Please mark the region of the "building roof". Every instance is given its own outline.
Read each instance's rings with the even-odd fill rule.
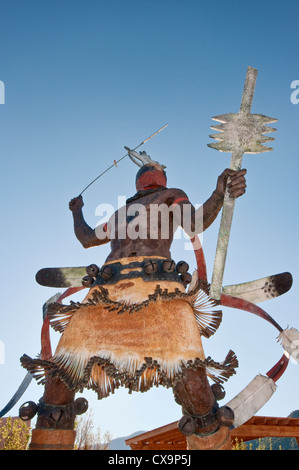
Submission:
[[[268,437],[295,437],[299,445],[299,418],[266,417],[262,416],[254,416],[244,424],[231,431],[231,436],[232,440],[236,439],[245,441]],[[178,420],[172,423],[153,430],[136,436],[125,441],[133,450],[186,450],[186,437],[178,430]]]

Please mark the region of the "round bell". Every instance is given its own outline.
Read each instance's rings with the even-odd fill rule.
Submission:
[[[21,420],[26,421],[31,420],[36,414],[38,410],[38,407],[35,402],[31,401],[29,401],[25,403],[19,408],[19,416]]]
[[[216,417],[219,423],[224,426],[229,427],[233,424],[234,420],[234,413],[232,409],[227,406],[219,407],[216,413]]]
[[[193,417],[189,416],[183,416],[180,420],[178,424],[178,427],[182,434],[186,435],[184,436],[189,436],[195,432],[196,427],[196,423]]]
[[[157,271],[158,267],[157,263],[154,261],[150,260],[146,260],[144,263],[144,272],[149,275],[155,273]]]
[[[111,266],[107,265],[108,266],[103,266],[101,270],[100,271],[100,276],[105,280],[107,280],[111,278],[113,274],[113,268],[112,270]]]
[[[211,388],[213,392],[214,396],[217,401],[222,400],[225,396],[226,395],[225,391],[223,387],[220,383],[215,383],[211,385]]]
[[[87,266],[86,270],[87,274],[88,275],[92,277],[97,277],[97,276],[99,273],[99,268],[96,264],[92,264],[88,266]]]
[[[181,274],[187,273],[189,269],[189,265],[188,263],[184,261],[181,261],[177,263],[176,267],[178,272]]]
[[[82,281],[82,285],[85,287],[90,287],[92,286],[94,282],[94,278],[93,277],[88,275],[88,276],[83,277]]]
[[[189,273],[182,273],[180,277],[182,282],[186,285],[190,284],[192,279],[192,275]]]
[[[173,272],[176,268],[176,265],[174,261],[172,260],[166,260],[168,261],[164,261],[163,266],[163,268],[162,268],[164,272],[168,272],[169,273]]]
[[[80,415],[86,412],[88,408],[88,401],[83,397],[79,397],[81,398],[77,398],[74,403],[75,411],[76,415]]]

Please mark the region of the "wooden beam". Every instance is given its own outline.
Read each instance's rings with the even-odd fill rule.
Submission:
[[[144,433],[127,440],[126,439],[126,444],[129,445],[140,440],[140,441],[149,440],[153,438],[157,439],[159,437],[158,436],[162,438],[163,435],[170,435],[168,434],[174,431],[175,431],[175,435],[179,434],[179,435],[183,436],[182,435],[178,429],[177,424],[178,426],[178,421],[166,425],[158,428]]]
[[[266,437],[299,437],[299,426],[262,425],[247,425],[245,424],[231,431],[231,436],[234,440],[236,438],[244,440],[249,440],[261,438]]]
[[[233,440],[237,438],[244,441],[252,440],[267,437],[295,437],[299,446],[299,418],[293,418],[268,417],[260,416],[254,416],[244,424],[231,431],[231,437]],[[178,421],[172,423],[142,434],[133,438],[126,440],[126,444],[130,446],[132,450],[165,450],[169,449],[178,450],[187,448],[185,436],[178,430]]]

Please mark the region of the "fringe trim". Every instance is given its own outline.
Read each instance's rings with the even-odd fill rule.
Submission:
[[[82,359],[78,361],[73,357],[64,355],[58,358],[48,361],[42,360],[38,358],[33,359],[24,354],[20,359],[23,367],[32,374],[39,384],[45,384],[47,373],[51,373],[52,377],[59,377],[71,391],[82,391],[85,387],[96,391],[98,395],[98,400],[108,396],[121,386],[129,389],[129,394],[133,391],[140,392],[147,392],[151,387],[161,385],[168,388],[176,385],[181,379],[184,369],[190,369],[205,368],[209,378],[217,383],[222,383],[230,378],[235,373],[235,368],[238,367],[238,361],[234,352],[230,350],[224,361],[221,363],[216,362],[209,357],[204,360],[198,358],[177,364],[176,371],[171,375],[170,370],[166,371],[157,360],[154,360],[150,357],[145,357],[144,362],[140,367],[133,372],[117,368],[115,364],[109,359],[102,357],[93,357],[86,361]]]
[[[196,320],[201,334],[207,338],[214,334],[219,327],[222,320],[222,310],[212,310],[220,303],[209,298],[209,284],[199,280],[196,286],[192,291],[186,293],[180,291],[177,287],[172,293],[166,289],[162,290],[158,284],[153,294],[148,295],[148,299],[142,302],[136,303],[121,301],[114,301],[110,299],[108,290],[101,286],[96,290],[90,294],[93,296],[84,303],[70,301],[70,305],[62,305],[59,303],[53,303],[49,305],[47,314],[50,320],[50,323],[54,330],[63,333],[72,315],[79,309],[83,307],[95,306],[100,304],[110,312],[116,312],[120,315],[126,313],[131,314],[149,306],[151,302],[164,301],[170,301],[176,299],[182,299],[189,303],[193,309]]]

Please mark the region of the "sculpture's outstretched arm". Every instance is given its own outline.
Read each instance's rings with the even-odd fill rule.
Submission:
[[[245,178],[246,170],[244,169],[237,172],[227,168],[218,178],[216,188],[204,204],[197,209],[190,203],[186,194],[182,190],[179,198],[182,211],[180,216],[181,220],[178,224],[191,236],[201,233],[207,229],[215,220],[223,205],[226,188],[231,198],[236,198],[241,196],[245,193],[246,187],[246,182]],[[191,226],[189,222],[184,224],[183,206],[187,203],[191,205]]]

